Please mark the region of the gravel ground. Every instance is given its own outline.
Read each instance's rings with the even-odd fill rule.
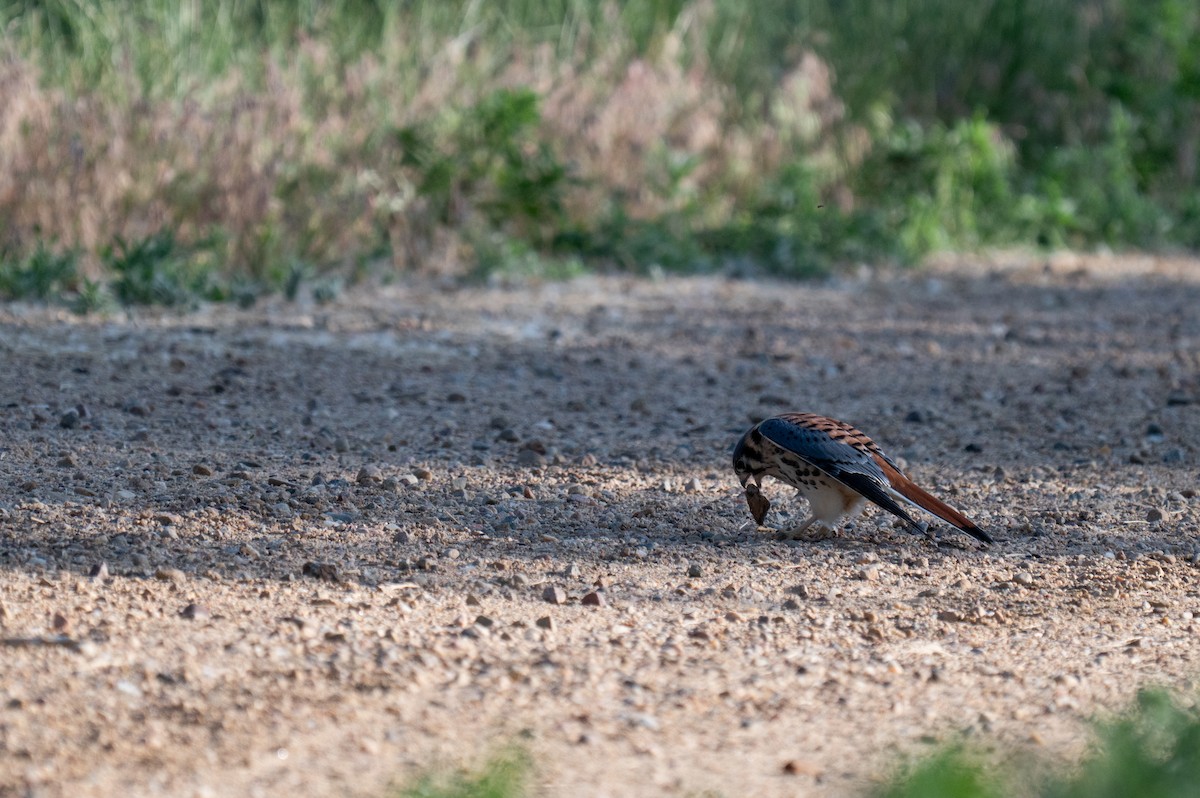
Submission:
[[[1122,707],[1141,683],[1192,689],[1200,650],[1200,262],[1074,256],[937,264],[921,274],[860,276],[822,284],[596,278],[538,287],[447,289],[428,284],[394,286],[319,306],[273,306],[95,320],[20,305],[0,308],[0,795],[378,795],[426,766],[473,764],[514,740],[532,751],[541,795],[853,795],[905,754],[966,733],[985,747],[1077,756],[1090,716]],[[819,411],[860,425],[926,487],[964,510],[998,539],[989,549],[946,527],[917,537],[876,511],[828,542],[781,541],[752,526],[726,453],[752,420],[787,409]],[[771,484],[772,524],[793,523],[805,508],[789,488]]]

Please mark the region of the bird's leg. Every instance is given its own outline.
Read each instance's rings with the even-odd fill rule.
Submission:
[[[814,541],[827,540],[838,536],[836,529],[822,522],[818,522],[816,514],[809,516],[804,522],[791,528],[779,530],[778,534],[781,539],[796,540],[807,540]],[[813,532],[809,533],[808,529],[816,524]]]

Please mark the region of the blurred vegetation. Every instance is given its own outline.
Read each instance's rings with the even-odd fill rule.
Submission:
[[[510,748],[494,756],[477,771],[473,772],[462,771],[443,775],[427,774],[408,787],[391,791],[388,795],[394,798],[519,798],[530,794],[530,786],[532,766],[529,756],[523,749]]]
[[[865,0],[664,0],[653,2],[383,0],[221,0],[184,4],[155,0],[0,0],[0,297],[69,298],[85,309],[111,300],[176,304],[211,299],[249,301],[267,289],[294,295],[312,280],[352,280],[377,270],[559,276],[591,268],[804,276],[859,262],[914,263],[930,251],[1005,246],[1200,249],[1200,5],[1191,0],[1027,0],[869,2]]]
[[[1180,706],[1168,693],[1160,690],[1142,690],[1133,708],[1120,716],[1098,724],[1096,743],[1077,767],[1067,769],[1042,766],[1024,767],[1018,772],[988,765],[961,745],[947,747],[898,771],[875,792],[878,798],[994,798],[1011,795],[1026,795],[1047,798],[1185,798],[1195,795],[1200,781],[1200,711]]]

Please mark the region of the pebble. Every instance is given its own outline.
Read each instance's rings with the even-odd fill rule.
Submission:
[[[369,485],[381,483],[383,479],[382,471],[378,465],[366,465],[361,468],[358,473],[356,479],[357,483],[361,485]]]
[[[607,603],[602,593],[596,591],[592,591],[584,595],[581,600],[581,605],[588,606],[603,607]]]
[[[432,481],[434,475],[432,471],[424,468],[415,468],[412,473],[421,481]]]
[[[529,448],[523,448],[517,452],[516,459],[518,465],[529,467],[536,467],[544,465],[546,461],[545,455]]]
[[[61,456],[56,465],[60,467],[76,467],[78,464],[76,459],[73,455],[68,453]]]
[[[212,468],[205,464],[197,463],[192,468],[192,473],[201,476],[212,476],[214,472]]]
[[[795,776],[800,775],[808,776],[814,779],[819,779],[823,774],[823,769],[815,763],[801,760],[789,760],[782,765],[781,770],[785,775]]]
[[[138,417],[144,417],[150,415],[151,409],[149,405],[139,400],[135,400],[126,404],[124,407],[125,412]]]
[[[186,579],[186,575],[181,569],[170,567],[161,566],[156,569],[154,574],[155,578],[161,581],[167,581],[177,583],[183,583]]]
[[[555,630],[555,623],[552,617],[548,616],[542,616],[535,621],[537,627],[551,631]]]
[[[75,409],[69,409],[60,416],[59,423],[59,427],[66,429],[73,429],[79,426],[81,418],[79,412]]]
[[[193,603],[189,603],[179,613],[181,617],[190,620],[198,620],[210,617],[210,611],[203,605]]]
[[[542,594],[543,600],[556,605],[560,605],[565,603],[567,599],[566,591],[561,586],[552,585],[544,588]]]
[[[1031,587],[1034,583],[1034,576],[1029,572],[1023,571],[1015,574],[1012,578],[1013,582],[1024,587]]]
[[[687,574],[689,578],[699,578],[703,576],[703,568],[698,564],[692,564],[688,567]]]
[[[1170,514],[1164,509],[1155,507],[1148,510],[1145,517],[1148,522],[1155,523],[1170,521]]]
[[[859,570],[856,577],[865,581],[878,581],[880,576],[881,569],[879,565],[874,565]]]
[[[686,482],[684,486],[684,491],[687,493],[696,493],[700,491],[702,487],[700,480],[694,476]]]
[[[310,561],[303,564],[301,574],[324,581],[335,582],[340,582],[340,577],[336,566],[330,563]]]

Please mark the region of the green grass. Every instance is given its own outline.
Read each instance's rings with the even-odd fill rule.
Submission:
[[[0,103],[11,123],[0,127],[0,294],[46,300],[109,293],[116,302],[171,304],[296,293],[296,279],[352,281],[381,271],[558,276],[596,269],[811,276],[861,262],[918,263],[928,252],[1004,246],[1200,249],[1200,6],[1190,0],[998,0],[994,2],[827,0],[608,2],[305,0],[294,3],[224,0],[180,6],[165,0],[140,0],[118,7],[95,0],[0,0]],[[36,257],[71,259],[94,283],[52,274]]]
[[[423,776],[410,786],[390,792],[388,798],[520,798],[529,794],[532,764],[527,753],[519,749],[511,749],[491,758],[479,771]]]
[[[1071,767],[1051,767],[1043,763],[1019,772],[989,763],[960,744],[944,748],[925,758],[902,767],[874,794],[876,798],[996,798],[1016,794],[1055,798],[1188,798],[1196,795],[1200,779],[1200,710],[1181,707],[1166,691],[1141,691],[1133,708],[1121,716],[1098,723],[1095,744],[1079,765]]]
[[[1054,798],[1193,798],[1200,783],[1200,708],[1183,706],[1163,690],[1142,690],[1129,711],[1096,723],[1093,743],[1080,763],[1056,763],[1032,757],[1028,752],[1011,755],[997,763],[995,756],[985,756],[960,742],[945,746],[926,756],[903,763],[869,794],[874,798],[1003,798],[1014,795]],[[389,791],[388,798],[518,798],[532,794],[534,765],[529,752],[513,746],[495,755],[477,770],[424,775],[407,786]]]

